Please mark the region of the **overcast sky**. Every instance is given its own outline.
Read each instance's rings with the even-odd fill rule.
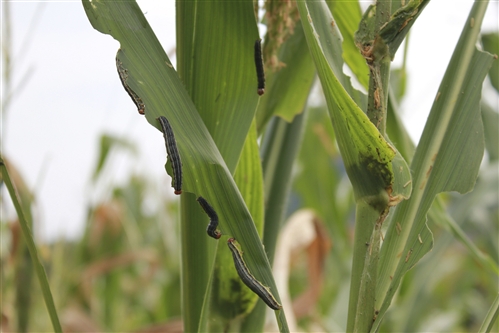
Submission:
[[[34,2],[10,1],[13,63],[13,86],[18,85],[26,73],[30,73],[28,81],[17,94],[7,110],[2,110],[1,124],[2,154],[14,163],[36,196],[37,238],[52,239],[62,236],[76,237],[83,229],[88,198],[99,201],[103,194],[90,195],[89,179],[97,157],[98,140],[101,134],[108,133],[125,137],[141,144],[138,159],[119,158],[109,176],[109,183],[121,183],[131,173],[148,175],[157,179],[159,184],[169,184],[169,179],[164,171],[165,155],[164,143],[160,133],[138,117],[136,108],[122,87],[115,69],[115,56],[120,44],[110,36],[101,34],[91,27],[80,1]],[[472,4],[473,0],[432,0],[411,30],[408,63],[409,82],[405,101],[401,106],[405,122],[412,137],[418,141],[439,84]],[[175,31],[175,14],[174,1],[143,0],[138,3],[174,65]],[[491,1],[483,27],[485,31],[498,31],[498,3]],[[16,216],[13,207],[2,208],[2,220]],[[2,22],[4,19],[4,2],[2,2]],[[497,97],[492,100],[497,110]],[[394,67],[401,62],[396,57]]]

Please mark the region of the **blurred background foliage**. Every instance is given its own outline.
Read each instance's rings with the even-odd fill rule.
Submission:
[[[107,166],[121,154],[133,155],[140,147],[124,138],[103,134],[96,150],[98,156],[93,175],[88,181],[86,229],[80,239],[72,241],[62,239],[50,244],[38,243],[40,255],[46,270],[63,328],[67,332],[96,331],[181,332],[181,299],[179,202],[165,188],[167,184],[159,184],[147,175],[135,174],[120,186],[106,182]],[[499,224],[499,171],[498,112],[482,101],[482,115],[485,127],[486,151],[474,191],[465,195],[443,194],[439,197],[446,207],[447,217],[429,215],[429,226],[434,236],[434,248],[406,276],[381,327],[381,332],[424,331],[472,332],[478,330],[498,291],[498,275],[476,258],[462,239],[442,219],[452,219],[478,251],[489,255],[497,266],[499,262],[498,234]],[[313,89],[309,99],[302,144],[292,168],[292,184],[286,211],[286,218],[302,208],[312,209],[318,237],[290,260],[289,291],[298,325],[304,331],[344,331],[346,320],[351,263],[355,204],[351,186],[339,153],[331,123],[320,89]],[[17,220],[5,220],[2,215],[1,227],[1,331],[51,331],[51,326]],[[37,216],[32,213],[36,204],[36,195],[17,172],[15,165],[8,164],[25,212],[36,228]],[[392,68],[394,81],[400,82],[394,91],[395,99],[400,102],[404,96],[407,74],[403,68]],[[483,35],[483,47],[492,53],[499,53],[498,34]],[[490,84],[483,88],[499,97],[497,61],[490,72]],[[301,296],[314,285],[319,287],[309,298]],[[396,145],[396,134],[388,121],[388,132]],[[9,199],[3,190],[1,199],[3,207]],[[311,265],[313,259],[321,256],[323,260]],[[9,82],[8,74],[4,74],[3,81]],[[100,192],[99,199],[95,200],[95,192]],[[492,331],[499,331],[497,322]]]
[[[87,224],[83,237],[77,241],[61,240],[52,244],[39,244],[63,327],[67,332],[86,331],[180,331],[180,270],[178,202],[144,175],[132,175],[125,185],[108,188],[108,198],[88,206]],[[332,246],[326,255],[323,275],[328,276],[314,304],[298,303],[299,308],[309,308],[309,312],[298,318],[298,325],[308,331],[320,330],[335,331],[344,327],[350,273],[354,207],[353,195],[337,148],[330,140],[334,136],[325,106],[310,108],[303,143],[294,167],[294,178],[287,215],[304,207],[314,209]],[[397,297],[382,326],[382,331],[432,330],[437,331],[476,331],[495,296],[492,291],[497,289],[498,275],[486,269],[472,257],[466,247],[437,220],[430,219],[430,226],[435,238],[435,246],[430,256],[426,257],[406,275]],[[51,329],[38,285],[32,282],[31,260],[23,251],[23,242],[17,221],[2,221],[1,277],[2,281],[2,324],[5,329],[30,331]],[[484,159],[475,190],[463,196],[455,195],[444,196],[448,212],[478,248],[498,262],[498,190],[497,160],[492,160],[489,153]],[[289,279],[290,294],[294,298],[310,285],[307,280],[306,255],[300,255],[293,259]],[[102,159],[113,158],[111,152],[122,145],[121,140],[113,140],[109,148],[105,134],[98,150]],[[19,176],[16,183],[22,198],[33,197]],[[93,187],[104,181],[96,171],[96,181],[88,180]],[[133,148],[121,152],[131,155]],[[23,201],[35,205],[36,199]]]

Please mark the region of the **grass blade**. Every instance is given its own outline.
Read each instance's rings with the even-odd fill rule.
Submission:
[[[38,255],[37,249],[33,239],[29,225],[24,213],[18,196],[17,191],[12,182],[5,163],[2,156],[0,158],[0,168],[3,182],[5,183],[17,213],[23,234],[25,240],[38,278],[45,303],[48,310],[54,331],[62,333],[62,329],[59,320],[57,312],[48,281],[46,273],[42,263]]]
[[[486,333],[491,332],[493,326],[499,314],[499,294],[495,299],[482,323],[482,324],[478,332],[481,333]]]

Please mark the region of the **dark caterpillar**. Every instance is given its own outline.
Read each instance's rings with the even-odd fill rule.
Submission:
[[[265,90],[265,79],[264,66],[262,54],[261,43],[261,39],[257,39],[255,43],[254,48],[254,54],[256,70],[257,74],[258,86],[257,92],[260,96],[264,94]]]
[[[201,196],[197,198],[198,202],[209,217],[210,218],[210,222],[206,230],[208,235],[214,239],[218,239],[222,236],[221,231],[217,230],[219,219],[218,221],[218,216],[217,214],[211,205]]]
[[[145,105],[140,97],[128,86],[127,81],[128,77],[128,73],[127,69],[124,68],[122,63],[118,58],[116,55],[116,65],[119,76],[122,84],[124,88],[127,92],[137,107],[139,114],[144,115],[145,113]],[[118,54],[119,52],[121,50],[118,50]]]
[[[236,246],[234,238],[229,238],[227,244],[232,253],[235,266],[237,272],[244,284],[248,287],[262,299],[271,309],[275,310],[279,310],[283,307],[277,301],[271,292],[269,288],[265,286],[252,275],[245,263],[242,256],[242,251]]]
[[[182,192],[182,165],[180,156],[177,147],[176,142],[173,131],[169,122],[163,115],[156,119],[158,120],[162,128],[162,131],[164,135],[166,148],[168,157],[171,161],[174,176],[172,181],[175,192],[174,193],[179,196]]]

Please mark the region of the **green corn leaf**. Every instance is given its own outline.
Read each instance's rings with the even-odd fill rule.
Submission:
[[[303,106],[306,102],[315,76],[315,68],[306,45],[306,41],[301,24],[301,22],[297,22],[295,27],[294,34],[289,37],[282,45],[278,53],[278,58],[286,65],[275,72],[269,71],[266,72],[266,92],[262,97],[258,106],[257,117],[257,125],[259,133],[263,130],[264,126],[273,115],[279,116],[289,122],[291,122],[295,116],[303,111]]]
[[[259,235],[263,235],[264,204],[263,203],[264,199],[263,194],[262,166],[260,160],[260,155],[257,140],[256,122],[254,120],[245,142],[241,156],[234,177],[236,183],[254,220]]]
[[[347,193],[335,194],[340,191],[342,179],[344,175],[339,152],[335,142],[335,136],[327,109],[324,107],[310,109],[302,146],[298,159],[300,170],[294,181],[294,191],[299,194],[303,207],[312,208],[327,225],[331,237],[336,248],[344,250],[348,245],[348,226],[345,222],[348,218],[353,202],[353,197],[349,186],[344,186]]]
[[[405,6],[401,7],[392,14],[390,21],[381,27],[379,34],[388,47],[391,58],[393,59],[398,48],[416,20],[430,0],[410,0]]]
[[[490,33],[482,35],[482,41],[485,52],[486,51],[497,56],[499,53],[499,33],[497,32],[495,33]],[[499,92],[499,62],[495,61],[490,70],[489,75],[492,86]]]
[[[482,101],[481,107],[482,111],[482,118],[484,126],[485,136],[485,145],[491,161],[497,161],[499,158],[499,113],[497,112],[491,107],[486,103]],[[498,61],[493,62],[498,64]]]
[[[34,261],[30,257],[29,240],[25,240],[25,238],[21,238],[16,250],[11,252],[16,253],[14,261],[15,273],[15,308],[17,312],[17,316],[16,320],[17,328],[20,332],[27,332],[30,324],[33,322],[33,291],[32,287],[34,278]],[[18,198],[12,198],[13,201],[17,199],[20,205],[20,209],[25,218],[25,222],[20,219],[18,211],[18,223],[22,227],[21,223],[27,223],[27,227],[33,228],[33,207],[35,203],[34,195],[22,177],[19,170],[11,163],[4,159],[5,167],[5,171],[9,173],[10,180],[4,180],[4,174],[0,174],[0,183],[4,183],[11,181]],[[31,237],[31,235],[25,235],[25,237]]]
[[[234,172],[258,103],[257,82],[254,60],[254,42],[259,38],[253,8],[252,1],[227,1],[214,6],[212,1],[179,1],[177,5],[177,16],[178,70],[189,94],[231,172]]]
[[[177,19],[178,61],[179,75],[183,78],[189,93],[228,166],[232,174],[234,174],[238,157],[242,148],[242,141],[254,114],[258,97],[256,93],[256,78],[253,60],[253,45],[258,36],[253,8],[250,1],[235,2],[231,1],[214,6],[209,2],[178,1],[177,6]],[[219,264],[233,261],[224,242],[219,242],[214,271],[208,273],[213,276],[203,303],[204,314],[209,315],[209,326],[200,322],[201,331],[225,329],[227,322],[248,312],[257,298],[240,280],[232,266]],[[263,195],[252,187],[261,186],[261,174],[243,171],[245,181],[236,183],[256,224],[262,229],[263,217],[253,214],[263,208]],[[185,270],[194,273],[198,282],[196,286],[189,286],[183,291],[186,295],[197,288],[202,288],[203,281],[199,280],[200,274],[195,273],[197,269],[196,258],[184,257]],[[253,157],[246,161],[240,160],[238,165],[252,171],[261,168],[259,159]],[[206,245],[186,239],[190,246],[201,251]],[[197,225],[196,221],[183,219],[182,226],[188,228],[187,224]],[[182,201],[187,210],[192,206],[197,206],[196,202]],[[236,285],[240,286],[237,293],[229,288]],[[251,134],[252,145],[256,145],[256,138]],[[245,148],[249,145],[250,136],[247,136]],[[195,321],[198,316],[194,312],[191,319]]]
[[[431,248],[431,236],[426,224],[426,214],[437,193],[448,191],[468,192],[473,189],[483,153],[484,143],[479,104],[482,84],[494,58],[489,54],[476,50],[475,45],[485,10],[488,2],[479,2],[474,5],[440,87],[411,166],[413,173],[413,192],[410,200],[402,202],[396,209],[387,232],[381,252],[377,289],[376,304],[379,314],[371,331],[376,332],[404,273]],[[471,18],[475,19],[473,28],[468,23]]]
[[[212,83],[207,76],[204,87],[213,85],[212,91],[205,96],[195,96],[191,99],[183,83],[191,93],[202,88],[195,88],[198,73],[192,67],[182,69],[181,73],[187,73],[182,82],[143,15],[136,2],[92,1],[83,0],[83,4],[88,17],[94,28],[106,34],[110,34],[121,43],[121,48],[117,56],[128,72],[128,85],[145,103],[145,118],[150,124],[159,129],[156,118],[162,115],[169,120],[174,131],[183,166],[183,190],[186,196],[193,197],[190,193],[206,198],[217,211],[220,221],[220,229],[224,231],[219,250],[229,253],[225,243],[228,236],[236,238],[244,251],[246,263],[255,277],[264,284],[270,287],[275,297],[279,299],[269,263],[249,211],[232,177],[234,172],[255,111],[257,100],[253,58],[253,47],[254,39],[251,34],[238,42],[232,42],[223,47],[234,48],[234,52],[242,52],[239,61],[240,71],[233,75],[243,77],[245,81],[234,88],[234,95],[226,91],[218,90],[214,87],[229,86],[232,82],[216,80]],[[200,115],[194,105],[193,100],[197,103],[204,101],[213,108],[216,103],[222,103],[234,111],[228,114]],[[281,330],[288,331],[283,310],[276,312]],[[212,14],[211,20],[216,21],[220,17],[227,18],[234,14],[228,10]],[[179,57],[191,57],[196,61],[203,56],[193,49],[191,53],[181,53]],[[179,43],[200,43],[207,46],[201,36],[199,40],[179,40]],[[225,129],[231,133],[234,138],[229,137],[219,125],[223,120]],[[231,31],[232,40],[245,34],[238,35],[237,31]],[[245,111],[238,112],[239,106],[246,104]],[[182,236],[183,241],[190,236],[187,230]],[[219,66],[214,63],[203,62],[205,66]],[[253,40],[248,46],[245,42],[246,38]],[[205,124],[205,120],[211,127],[209,132]],[[179,20],[189,18],[188,13]],[[200,22],[206,22],[207,18],[200,18]],[[232,261],[228,261],[227,266],[233,266]],[[227,146],[217,144],[226,141]],[[208,250],[199,247],[199,252]],[[198,10],[204,5],[199,2]],[[252,4],[246,1],[243,5]],[[196,81],[192,78],[196,73]],[[206,226],[202,226],[203,232]]]
[[[245,285],[241,283],[240,279],[232,265],[222,265],[227,262],[232,263],[232,257],[231,252],[227,251],[225,242],[219,242],[219,247],[217,255],[217,263],[214,268],[213,292],[210,298],[205,298],[205,303],[209,301],[210,307],[210,312],[218,315],[209,317],[212,332],[217,329],[224,329],[229,322],[236,318],[247,315],[253,308],[258,299],[257,295],[250,291]],[[255,222],[255,225],[261,238],[263,231],[263,218],[264,216],[262,171],[261,166],[257,141],[256,122],[254,121],[246,140],[235,174],[234,179]],[[214,322],[217,318],[221,318],[221,326]],[[235,290],[237,285],[240,291]]]
[[[324,2],[309,1],[297,3],[299,9],[310,50],[315,63],[327,103],[334,130],[346,170],[353,187],[357,203],[356,220],[356,230],[354,244],[354,258],[363,257],[362,253],[366,252],[365,244],[370,242],[375,225],[379,229],[378,218],[384,218],[387,207],[409,196],[411,190],[409,169],[402,158],[392,165],[397,151],[389,144],[370,120],[359,105],[364,105],[360,95],[351,88],[350,82],[342,72],[343,62],[341,55],[341,39],[331,23],[333,19]],[[372,322],[372,317],[364,314],[374,308],[374,294],[364,297],[359,291],[364,283],[369,283],[364,290],[369,290],[376,285],[376,277],[373,276],[378,258],[376,249],[368,261],[354,260],[352,271],[351,285],[356,287],[351,288],[347,329],[365,331]],[[355,314],[361,314],[357,319]],[[359,233],[360,228],[364,233]]]
[[[272,118],[265,131],[261,146],[261,151],[265,193],[265,224],[263,240],[268,257],[272,264],[278,234],[280,229],[288,198],[290,181],[295,157],[300,145],[305,115],[305,105],[308,98],[315,74],[315,67],[312,62],[306,43],[301,21],[298,21],[293,34],[282,45],[278,55],[280,60],[286,62],[286,67],[275,73],[269,73],[267,84],[268,90],[263,97],[257,112],[257,122],[261,132],[263,124],[267,121],[262,117],[269,117],[273,114],[281,116]],[[260,300],[251,313],[242,323],[241,330],[245,332],[261,331],[264,323],[266,305]]]
[[[489,255],[479,250],[478,248],[462,229],[458,223],[450,216],[441,197],[437,196],[428,213],[431,220],[445,228],[454,235],[455,238],[468,248],[470,254],[478,261],[495,273],[499,271],[498,266]],[[388,121],[388,133],[393,140],[397,143],[397,147],[408,161],[412,161],[412,157],[415,148],[413,143],[408,135],[404,126],[400,121],[398,115],[397,108],[391,94],[389,95]],[[487,126],[497,126],[499,119],[489,118],[485,115],[485,109],[482,101],[482,116],[487,147]],[[478,190],[476,186],[472,194],[480,198],[487,194],[485,186],[481,186]],[[463,212],[471,210],[472,206],[477,202],[473,200],[467,200],[465,205],[460,204],[459,206]],[[497,131],[490,130],[489,135],[497,137]],[[491,113],[498,115],[492,110]],[[457,214],[460,216],[463,214]]]
[[[337,24],[343,38],[342,48],[343,50],[343,59],[355,75],[357,79],[364,88],[368,89],[369,79],[369,70],[365,60],[355,44],[354,36],[362,17],[361,9],[358,1],[350,1],[342,2],[327,0],[327,4],[330,10],[333,15],[335,24]]]
[[[398,190],[402,188],[402,192],[391,192],[392,197],[408,196],[409,186],[403,187],[410,179],[394,178],[392,162],[396,154],[394,148],[384,139],[359,106],[364,104],[364,96],[351,88],[350,81],[342,72],[341,41],[331,25],[332,17],[324,2],[298,2],[298,4],[305,31],[311,52],[319,74],[337,139],[344,162],[357,199],[367,200],[370,204],[383,210],[390,200],[386,189]],[[397,165],[397,176],[401,174],[399,171],[401,166]],[[408,175],[408,170],[403,170],[402,174]],[[393,186],[395,180],[399,184]]]

